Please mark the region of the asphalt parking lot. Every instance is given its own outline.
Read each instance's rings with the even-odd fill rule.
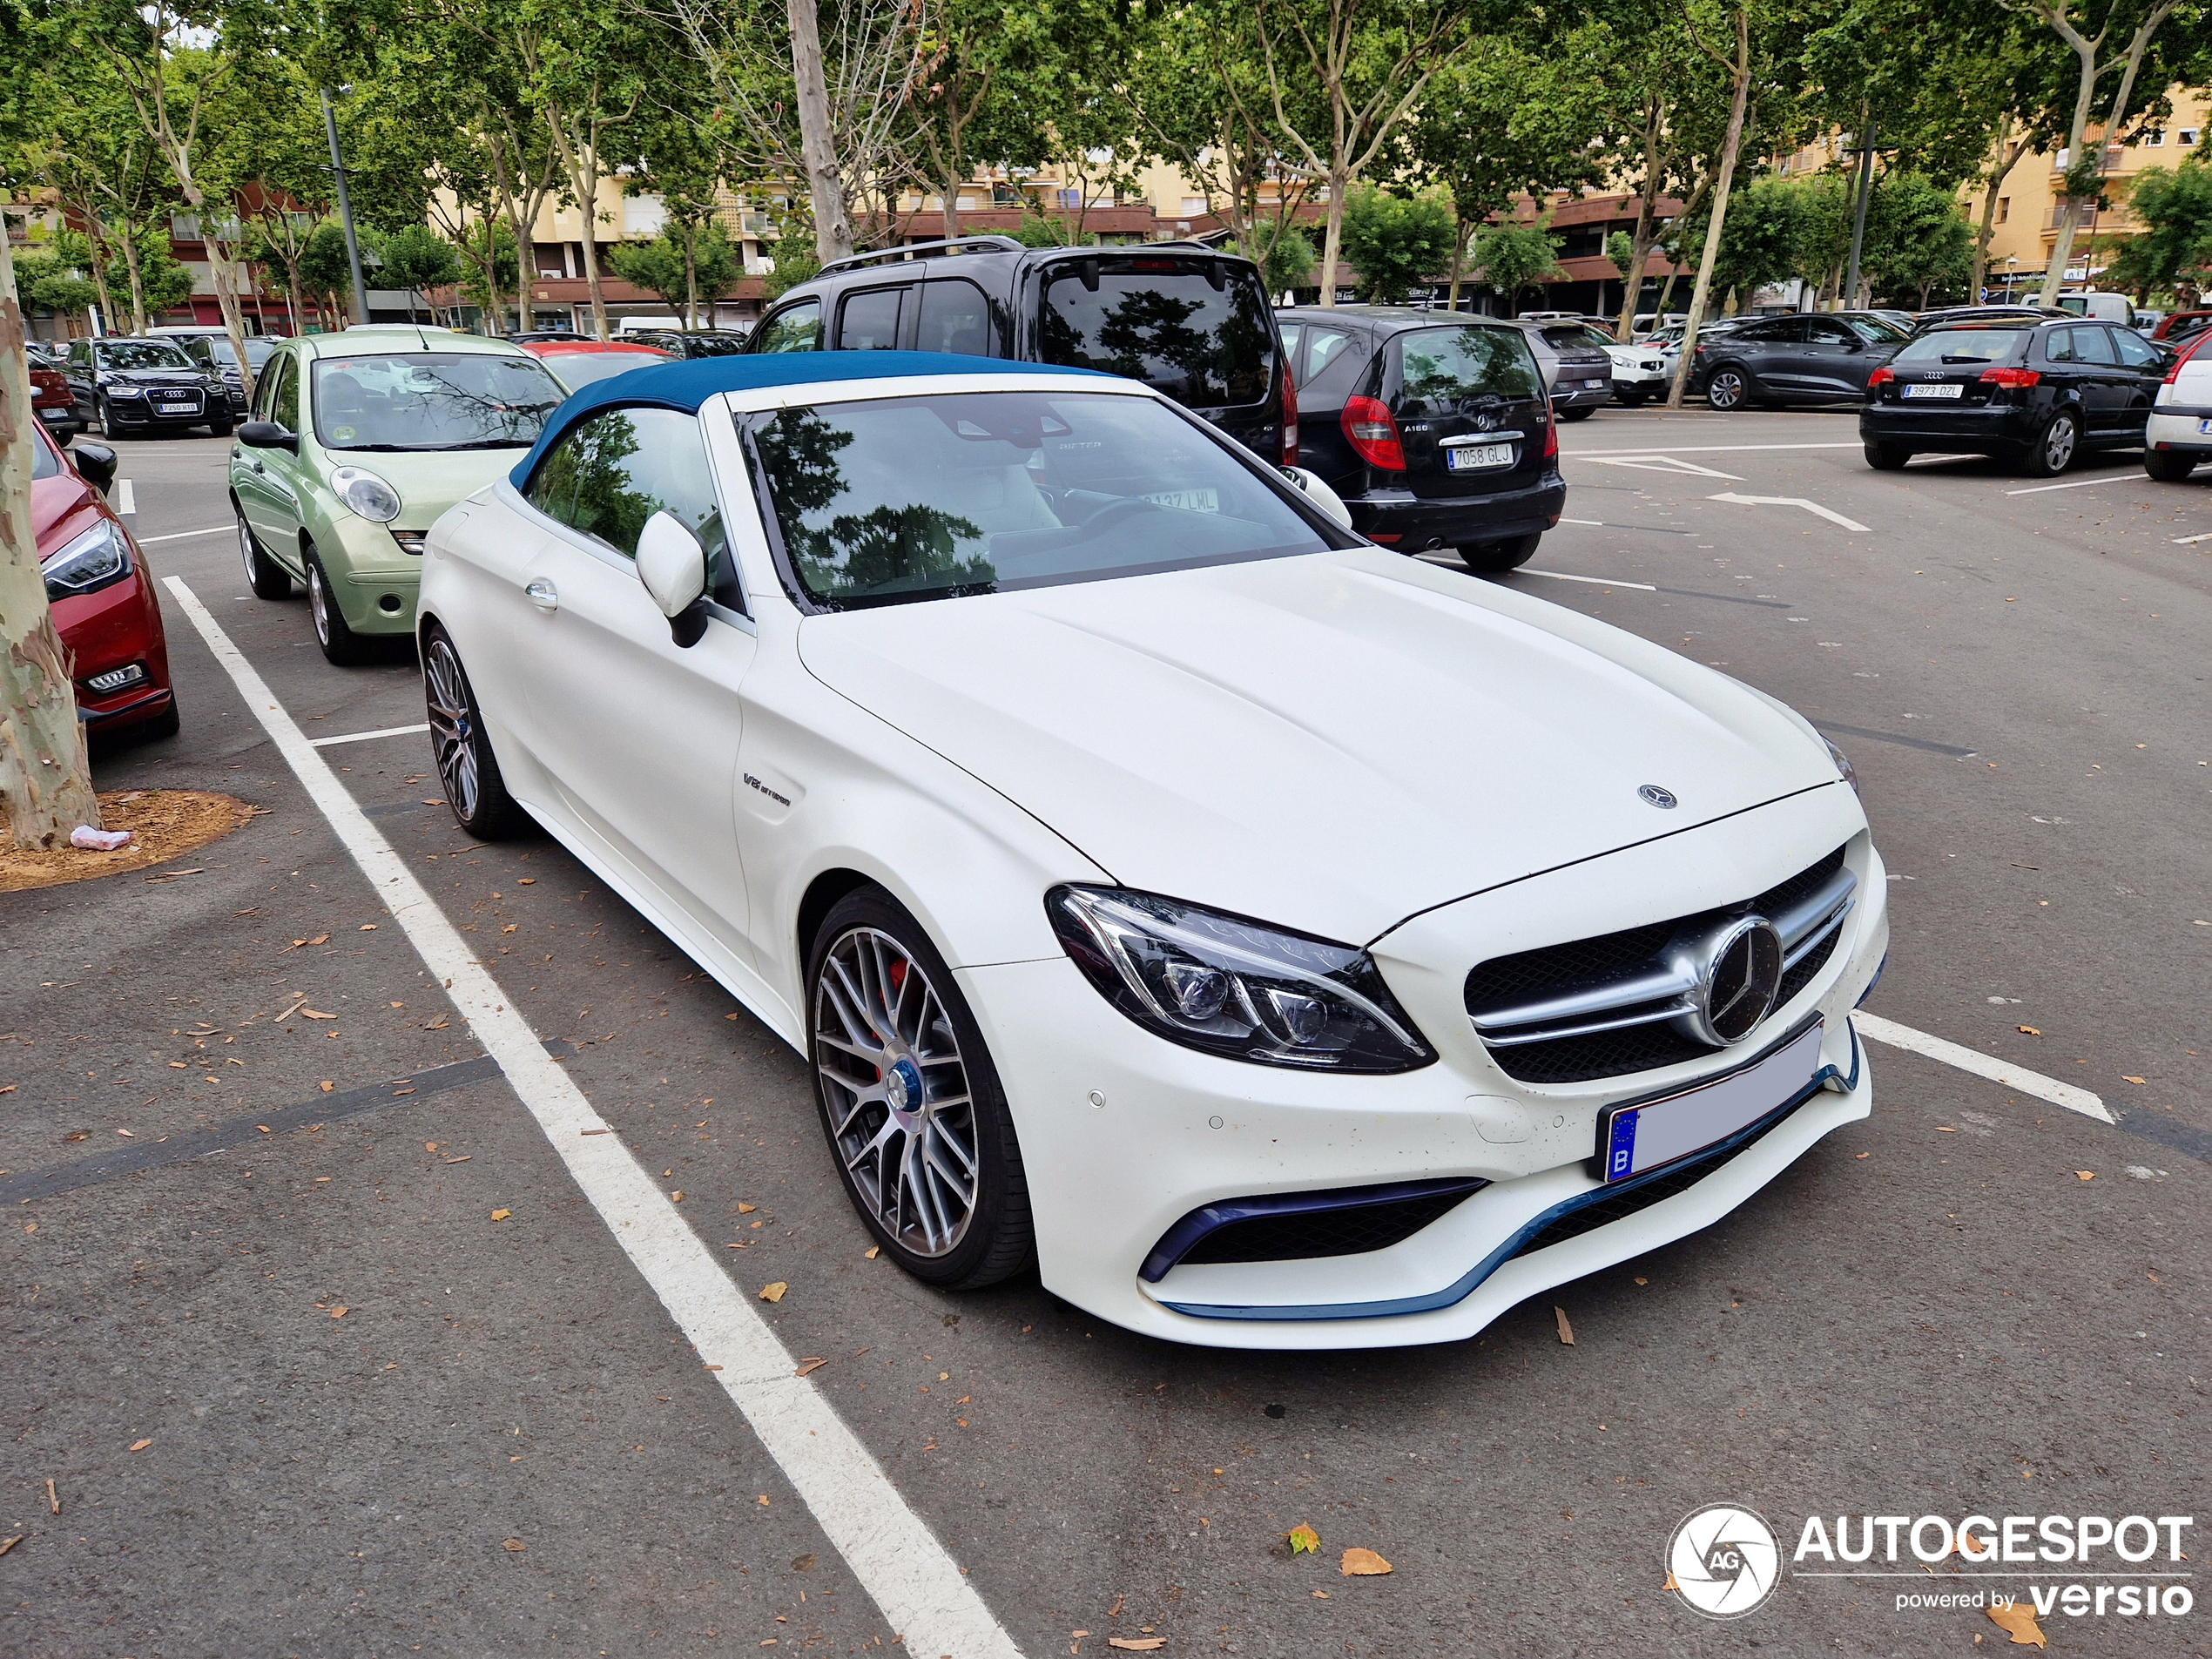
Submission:
[[[1811,1515],[2200,1515],[2204,1456],[2188,1450],[2212,1373],[2204,1256],[2212,1121],[2202,1062],[2212,935],[2212,480],[2157,485],[2127,455],[2045,482],[1966,459],[1868,470],[1848,415],[1606,412],[1564,434],[1569,517],[1510,582],[1731,672],[1799,708],[1851,754],[1892,879],[1892,955],[1868,1008],[1895,1036],[1985,1057],[1980,1073],[1888,1042],[1869,1044],[1877,1103],[1718,1226],[1517,1309],[1470,1345],[1290,1357],[1180,1349],[1118,1332],[1024,1282],[949,1297],[873,1260],[824,1150],[803,1064],[549,839],[479,846],[452,824],[421,732],[421,698],[413,657],[338,671],[315,651],[304,605],[249,597],[222,489],[224,444],[202,438],[123,445],[149,560],[185,584],[311,740],[411,869],[565,1072],[677,1207],[1022,1655],[1106,1654],[1109,1637],[1174,1655],[1933,1654],[2006,1640],[1979,1612],[1895,1608],[1958,1561],[1887,1578],[1792,1576],[1755,1616],[1708,1622],[1663,1589],[1669,1534],[1701,1504],[1748,1504],[1791,1544]],[[739,1410],[481,1047],[190,619],[164,596],[183,734],[98,757],[100,786],[220,788],[266,810],[246,827],[162,873],[0,897],[0,1193],[6,1194],[11,1442],[0,1523],[0,1653],[35,1656],[953,1652],[886,1615],[799,1488],[867,1471],[792,1472]],[[2174,1618],[2046,1615],[2054,1652],[2141,1656],[2212,1653],[2203,1609]],[[1346,1546],[1387,1557],[1389,1576],[1340,1576]],[[1294,1556],[1284,1535],[1305,1522],[1323,1548]]]

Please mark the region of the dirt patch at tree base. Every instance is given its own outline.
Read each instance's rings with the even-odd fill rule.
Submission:
[[[30,890],[156,867],[205,846],[250,821],[258,810],[226,794],[187,790],[105,791],[98,796],[104,828],[132,832],[132,843],[109,853],[65,846],[50,851],[28,851],[0,846],[0,894]]]

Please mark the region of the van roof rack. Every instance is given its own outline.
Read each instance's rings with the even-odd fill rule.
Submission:
[[[918,243],[848,255],[828,262],[821,266],[819,274],[826,275],[841,270],[854,269],[873,264],[903,261],[920,253],[941,254],[967,250],[1021,253],[1025,246],[1011,237],[1000,234],[985,234]]]

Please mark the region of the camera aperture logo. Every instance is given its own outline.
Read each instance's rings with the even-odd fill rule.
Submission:
[[[1695,1510],[1677,1526],[1668,1549],[1668,1566],[1671,1585],[1694,1611],[1715,1620],[1732,1620],[1752,1613],[1766,1602],[1778,1584],[1781,1570],[1780,1549],[1775,1532],[1756,1510],[1722,1502]]]

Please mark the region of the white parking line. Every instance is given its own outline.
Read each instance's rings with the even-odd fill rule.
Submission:
[[[317,748],[370,739],[427,732],[430,729],[427,723],[323,737],[309,740],[311,746]]]
[[[1562,457],[1611,455],[1640,456],[1660,454],[1737,453],[1763,451],[1809,450],[1864,448],[1860,440],[1848,442],[1828,442],[1734,445],[1659,445],[1625,449],[1592,450],[1561,450]]]
[[[794,1359],[616,1135],[586,1135],[609,1127],[516,1011],[453,926],[189,587],[172,576],[166,585],[393,916],[529,1110],[598,1214],[733,1401],[912,1656],[1020,1659],[1020,1651],[929,1529],[889,1481],[884,1471],[810,1380],[794,1376]]]
[[[2174,544],[2182,545],[2188,545],[2212,539],[2212,533],[2207,533],[2174,539]]]
[[[217,534],[233,533],[235,525],[225,525],[201,529],[168,534],[157,536],[136,538],[141,546]]]
[[[2006,491],[2011,496],[2061,489],[2087,487],[2121,481],[2128,475],[2111,475],[2104,476],[2078,480]]]
[[[1655,585],[1632,582],[1615,581],[1611,579],[1535,569],[1523,569],[1522,574],[1618,588],[1624,588],[1649,591],[1656,591]]]
[[[1851,1016],[1861,1035],[1947,1064],[2109,1125],[2115,1121],[2098,1095],[1950,1042],[1861,1011]]]
[[[1710,477],[1743,482],[1740,475],[1728,474],[1658,452],[1639,453],[1611,455],[1589,454],[1577,458],[1586,458],[1601,464],[1682,475]]]
[[[1733,493],[1722,493],[1708,496],[1708,500],[1738,504],[1765,504],[1798,507],[1856,533],[1871,533],[1869,528],[1809,499],[1743,495]]]

